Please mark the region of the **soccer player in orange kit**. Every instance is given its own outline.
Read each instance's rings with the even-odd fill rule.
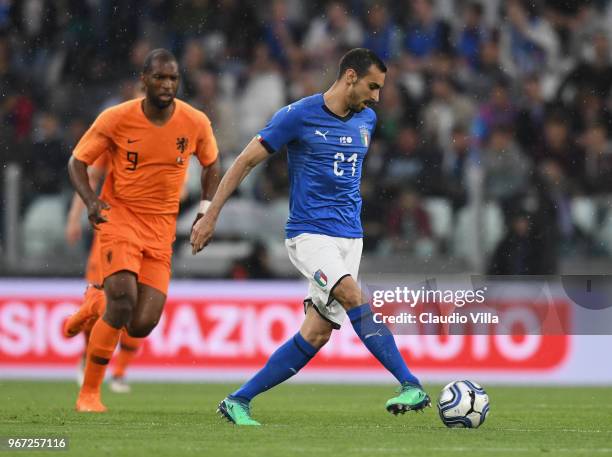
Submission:
[[[218,186],[220,171],[217,146],[209,119],[204,114],[175,98],[179,82],[178,63],[173,54],[163,49],[156,49],[146,57],[141,77],[146,97],[123,103],[108,109],[99,116],[77,145],[68,164],[70,179],[87,208],[89,221],[96,230],[100,246],[100,265],[106,299],[106,311],[93,327],[88,348],[84,380],[76,404],[76,410],[83,412],[103,412],[107,409],[102,403],[100,390],[106,368],[124,327],[130,336],[142,338],[148,335],[158,323],[165,303],[169,283],[171,259],[180,195],[190,156],[195,154],[202,166],[202,198],[198,218],[204,213]],[[87,170],[104,152],[110,154],[110,165],[100,198],[90,186]]]
[[[85,274],[87,285],[83,301],[77,312],[68,318],[64,326],[64,335],[72,338],[83,331],[85,338],[85,351],[82,362],[79,366],[79,385],[83,384],[83,372],[89,338],[93,325],[103,314],[106,306],[103,288],[103,282],[99,262],[99,246],[98,237],[94,236],[92,241]],[[124,328],[121,334],[119,345],[119,351],[114,358],[112,377],[109,384],[110,390],[116,393],[127,393],[131,390],[125,379],[125,373],[128,366],[137,354],[143,339],[129,336]],[[81,222],[81,215],[86,206],[76,192],[68,214],[65,234],[68,244],[74,244],[79,241],[82,235]],[[89,180],[91,188],[97,189],[105,174],[108,164],[108,154],[102,154],[88,170]]]

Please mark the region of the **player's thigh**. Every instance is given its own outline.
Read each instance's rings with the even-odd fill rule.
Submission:
[[[341,250],[345,266],[351,275],[343,277],[335,286],[331,292],[332,297],[341,304],[344,309],[349,309],[367,302],[367,298],[361,289],[357,281],[362,252],[363,239],[343,239],[341,242]]]
[[[304,339],[317,348],[321,348],[329,339],[333,329],[333,325],[322,317],[313,306],[308,306],[306,310],[306,315],[304,320],[300,329],[300,333]]]
[[[344,264],[342,253],[336,239],[325,235],[303,234],[285,241],[290,260],[294,265],[311,283],[311,298],[315,304],[325,306],[328,302],[330,292],[338,281],[344,276],[350,273]]]
[[[105,283],[110,276],[120,272],[129,271],[138,276],[141,267],[141,263],[143,259],[143,244],[137,233],[137,230],[130,218],[127,209],[117,206],[110,209],[107,216],[109,220],[105,223],[100,225],[100,229],[96,235],[99,245],[99,251],[98,258],[101,275]]]
[[[133,337],[141,338],[146,336],[155,328],[161,317],[166,300],[166,294],[160,290],[145,284],[138,283],[138,299],[131,320],[127,326],[128,334]]]

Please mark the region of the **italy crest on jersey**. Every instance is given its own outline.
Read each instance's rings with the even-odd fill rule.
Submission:
[[[369,133],[367,126],[363,125],[359,127],[360,132],[360,136],[362,144],[365,147],[369,147],[370,140]]]

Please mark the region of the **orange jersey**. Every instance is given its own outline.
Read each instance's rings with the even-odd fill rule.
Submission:
[[[210,121],[205,114],[175,98],[175,110],[171,118],[161,127],[150,122],[142,112],[143,98],[129,101],[110,108],[101,113],[79,142],[73,153],[76,158],[90,165],[108,151],[110,162],[100,198],[111,205],[116,202],[128,206],[132,212],[151,214],[178,214],[179,200],[191,154],[195,154],[203,166],[208,166],[216,160],[218,152]]]

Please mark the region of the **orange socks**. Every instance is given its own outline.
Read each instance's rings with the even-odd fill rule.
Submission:
[[[113,328],[101,318],[98,319],[91,332],[87,353],[87,357],[84,380],[81,390],[81,394],[94,393],[99,394],[107,366],[112,356],[120,336],[122,330]]]
[[[123,378],[125,375],[126,368],[137,354],[143,339],[129,336],[125,330],[121,333],[120,342],[120,351],[116,356],[114,362],[113,377],[118,378]]]

